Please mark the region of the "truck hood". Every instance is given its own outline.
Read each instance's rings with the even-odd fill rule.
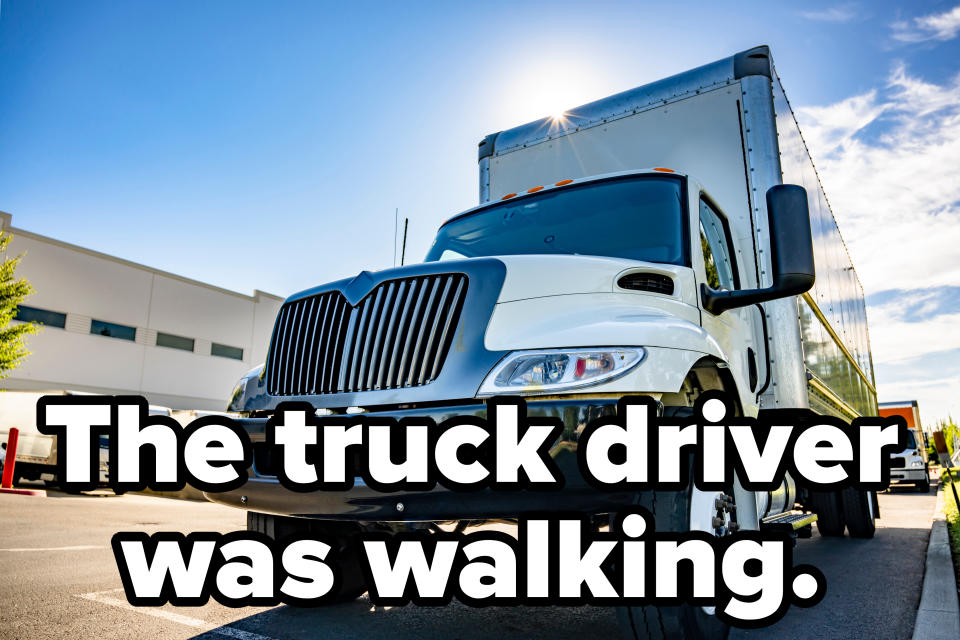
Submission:
[[[507,350],[610,345],[637,345],[681,349],[724,357],[717,342],[700,324],[700,313],[697,303],[695,280],[691,268],[672,265],[603,257],[568,255],[497,256],[506,266],[505,280],[485,334],[485,348],[496,351]],[[671,295],[622,288],[616,283],[622,275],[637,272],[667,275],[673,279],[674,291]]]
[[[533,298],[589,293],[607,293],[624,290],[615,285],[619,276],[628,271],[642,271],[666,275],[674,279],[675,287],[673,297],[690,302],[689,296],[695,294],[692,272],[689,268],[669,264],[653,263],[627,259],[576,255],[513,255],[495,257],[506,265],[506,276],[497,303],[503,303]]]

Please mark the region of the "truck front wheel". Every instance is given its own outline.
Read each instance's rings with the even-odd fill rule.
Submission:
[[[684,639],[711,640],[722,640],[728,637],[730,627],[716,616],[713,608],[685,604],[678,606],[626,606],[617,608],[617,615],[622,634],[627,640],[680,640]],[[654,517],[656,529],[660,531],[683,532],[713,526],[711,521],[715,516],[724,521],[724,525],[713,530],[716,536],[726,535],[732,530],[730,517],[735,513],[735,508],[727,495],[701,492],[691,486],[684,491],[651,491],[638,494],[636,503],[650,511]]]
[[[916,490],[923,493],[929,493],[930,485],[929,470],[925,467],[924,474],[924,479],[917,483]]]
[[[345,602],[354,600],[367,591],[362,568],[361,552],[356,535],[359,531],[359,526],[354,523],[346,522],[324,521],[300,518],[277,516],[247,511],[247,530],[262,533],[275,540],[279,540],[292,535],[316,534],[330,541],[337,555],[337,563],[342,580],[334,602]]]
[[[704,492],[697,489],[692,482],[694,461],[692,456],[687,460],[690,481],[686,489],[677,491],[647,491],[636,494],[634,502],[648,510],[654,517],[656,529],[660,531],[681,532],[700,530],[719,536],[729,535],[740,523],[736,523],[736,508],[732,497],[720,492]],[[718,619],[713,608],[685,604],[678,606],[626,606],[617,608],[618,621],[623,636],[630,640],[678,640],[690,638],[701,640],[723,640],[729,636],[729,625]],[[667,406],[663,416],[672,417],[693,417],[693,408],[684,406]]]

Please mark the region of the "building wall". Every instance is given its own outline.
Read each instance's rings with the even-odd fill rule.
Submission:
[[[102,393],[144,395],[153,403],[181,409],[224,409],[234,384],[247,371],[265,360],[272,325],[283,298],[259,291],[250,296],[208,285],[11,227],[11,215],[0,212],[0,225],[13,235],[8,254],[26,253],[16,273],[32,283],[36,292],[23,302],[27,306],[66,314],[66,328],[42,327],[38,334],[28,337],[30,357],[0,384],[5,389],[67,389]],[[95,319],[137,328],[134,341],[91,334],[91,321]],[[193,352],[157,345],[158,331],[195,340]],[[210,354],[213,343],[243,349],[242,360]]]

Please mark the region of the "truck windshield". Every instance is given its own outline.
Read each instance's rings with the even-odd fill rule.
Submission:
[[[683,236],[684,211],[681,180],[675,177],[642,176],[614,179],[557,190],[509,201],[451,220],[441,228],[426,258],[427,262],[481,256],[531,254],[566,254],[604,256],[681,265],[686,263]]]

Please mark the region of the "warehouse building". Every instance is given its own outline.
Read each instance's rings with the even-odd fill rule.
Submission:
[[[32,283],[36,290],[19,309],[18,319],[43,323],[38,333],[27,338],[31,355],[0,384],[0,389],[21,390],[65,389],[108,394],[143,394],[152,403],[179,409],[225,409],[232,389],[243,374],[264,361],[273,322],[283,298],[256,290],[251,297],[12,227],[10,214],[0,212],[0,226],[14,237],[8,249],[9,255],[25,254],[16,274]]]

